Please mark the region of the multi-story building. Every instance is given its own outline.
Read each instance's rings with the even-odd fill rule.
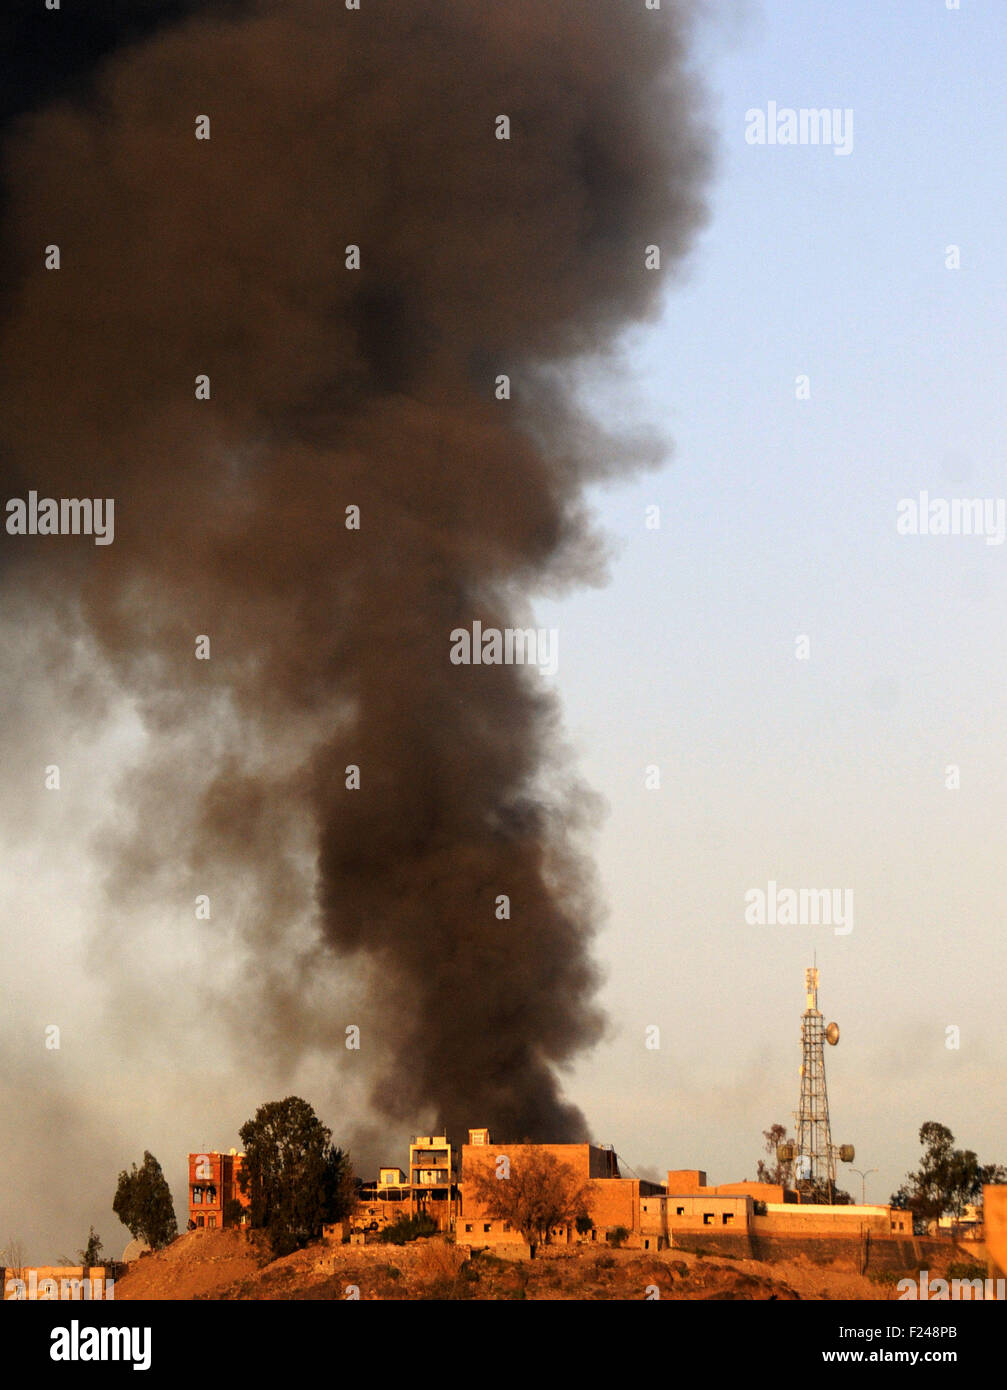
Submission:
[[[230,1203],[237,1201],[244,1209],[250,1206],[250,1197],[241,1191],[238,1179],[245,1156],[233,1149],[227,1154],[212,1152],[189,1153],[188,1161],[189,1229],[222,1228],[226,1226],[247,1224],[245,1215],[236,1220]]]
[[[425,1213],[433,1218],[441,1229],[449,1229],[456,1214],[458,1202],[458,1154],[445,1135],[435,1136],[415,1136],[411,1142],[409,1160],[410,1214]]]

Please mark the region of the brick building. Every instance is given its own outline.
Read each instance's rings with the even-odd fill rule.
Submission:
[[[188,1187],[189,1229],[209,1229],[246,1223],[245,1216],[236,1222],[227,1208],[231,1201],[238,1201],[244,1209],[250,1206],[250,1198],[241,1192],[237,1179],[245,1156],[232,1149],[228,1154],[213,1152],[189,1153],[188,1158]]]
[[[550,1230],[549,1243],[559,1245],[604,1243],[620,1230],[628,1247],[657,1252],[670,1247],[721,1249],[730,1253],[791,1253],[799,1247],[825,1254],[890,1244],[912,1236],[911,1214],[882,1206],[829,1206],[801,1203],[796,1192],[776,1184],[748,1181],[711,1186],[703,1169],[670,1169],[665,1185],[621,1174],[613,1147],[595,1144],[506,1144],[492,1143],[488,1129],[470,1129],[467,1143],[457,1149],[442,1135],[417,1136],[410,1143],[408,1172],[388,1165],[380,1169],[377,1181],[362,1186],[351,1229],[374,1235],[403,1216],[427,1212],[442,1231],[453,1231],[457,1244],[474,1248],[502,1246],[501,1253],[527,1251],[522,1234],[503,1218],[491,1215],[476,1194],[474,1178],[479,1173],[493,1173],[503,1156],[517,1169],[526,1153],[545,1152],[569,1168],[576,1183],[586,1186],[590,1228],[578,1231],[576,1220]]]
[[[619,1172],[616,1154],[611,1147],[589,1144],[491,1144],[487,1130],[473,1130],[461,1151],[461,1208],[455,1227],[457,1244],[472,1246],[523,1243],[522,1234],[502,1219],[491,1216],[476,1196],[472,1179],[476,1172],[494,1173],[499,1159],[505,1156],[516,1169],[525,1155],[533,1150],[546,1152],[568,1167],[578,1182],[585,1183],[588,1189],[588,1213],[592,1222],[591,1230],[579,1233],[574,1222],[555,1228],[550,1233],[550,1242],[557,1244],[586,1243],[604,1241],[610,1232],[622,1227],[631,1237],[640,1231],[640,1199],[662,1191],[661,1186],[638,1178],[623,1178]]]

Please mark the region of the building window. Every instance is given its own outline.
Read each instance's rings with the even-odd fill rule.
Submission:
[[[197,1186],[193,1188],[193,1204],[201,1204],[203,1199],[202,1187]]]
[[[710,1225],[714,1224],[715,1213],[704,1213],[703,1218],[703,1225]]]
[[[465,1228],[466,1233],[471,1233],[473,1230],[473,1225],[470,1223],[466,1223]]]
[[[650,1242],[649,1239],[644,1239],[644,1249],[649,1250],[650,1246]]]
[[[204,1216],[201,1214],[199,1214],[196,1219],[197,1227],[202,1228],[204,1225]]]
[[[681,1206],[676,1208],[676,1216],[685,1216],[685,1208]]]
[[[728,1212],[723,1212],[722,1222],[725,1226],[734,1222],[734,1213]]]
[[[216,1215],[210,1215],[207,1219],[207,1228],[216,1228]]]
[[[491,1233],[491,1224],[486,1222],[483,1226],[483,1233]]]

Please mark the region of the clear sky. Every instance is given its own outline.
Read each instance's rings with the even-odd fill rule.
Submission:
[[[709,225],[671,288],[663,320],[627,340],[622,373],[585,386],[602,420],[660,426],[675,442],[666,467],[592,496],[613,551],[607,586],[536,603],[537,623],[559,629],[558,689],[577,769],[608,807],[591,844],[610,916],[597,944],[611,1035],[566,1078],[568,1094],[634,1169],[656,1177],[670,1167],[704,1167],[714,1183],[753,1177],[766,1127],[791,1121],[798,1098],[803,972],[817,951],[823,1011],[843,1032],[827,1059],[834,1141],[854,1143],[870,1199],[885,1200],[917,1160],[919,1125],[938,1119],[984,1161],[1007,1161],[1004,906],[1007,546],[976,536],[900,536],[895,524],[901,498],[1005,498],[1004,406],[1007,243],[1004,224],[1007,16],[999,3],[777,2],[711,11],[701,24],[696,60],[708,87],[718,154]],[[1,806],[0,968],[9,984],[3,1031],[7,1112],[0,1237],[21,1236],[35,1262],[74,1252],[93,1223],[116,1255],[129,1238],[109,1211],[116,1172],[150,1148],[164,1164],[182,1214],[185,1152],[238,1145],[237,1128],[263,1099],[297,1090],[335,1127],[359,1102],[359,1081],[344,1071],[334,1084],[326,1047],[296,1070],[236,1065],[186,992],[187,974],[205,965],[195,946],[170,947],[151,913],[96,948],[88,916],[105,911],[92,865],[104,804],[144,739],[128,702],[99,684],[82,655],[76,715],[55,684],[39,706],[38,649],[9,610],[3,620],[10,776],[27,781],[62,748],[67,772],[56,831],[49,802]],[[844,889],[853,895],[853,929],[745,923],[745,894],[774,880],[782,887]],[[746,144],[746,111],[790,107],[852,109],[853,149]],[[357,1019],[353,981],[338,982],[338,1024]],[[169,1047],[149,1017],[169,1006],[178,1027]],[[44,1052],[39,1039],[50,1022],[62,1027],[62,1048]],[[403,1162],[406,1134],[372,1160]],[[223,969],[228,942],[223,926],[211,950]],[[660,529],[645,526],[650,506],[660,507]],[[644,1046],[651,1025],[660,1028],[660,1048]],[[129,997],[105,1007],[127,977]],[[656,764],[661,788],[644,785]]]
[[[885,1200],[917,1158],[919,1125],[936,1118],[985,1161],[1005,1159],[1004,739],[1007,549],[980,536],[897,534],[900,498],[1004,498],[1005,238],[1005,17],[1000,6],[963,0],[960,12],[929,4],[771,4],[707,27],[703,50],[719,150],[711,218],[657,331],[634,336],[626,350],[630,380],[604,406],[669,427],[675,448],[665,469],[596,499],[616,552],[607,588],[539,607],[539,622],[560,628],[559,685],[582,771],[610,806],[597,848],[611,917],[601,944],[616,1035],[578,1068],[573,1086],[598,1131],[637,1167],[705,1166],[714,1182],[753,1176],[763,1128],[791,1120],[798,1099],[803,972],[817,950],[823,1011],[843,1029],[826,1062],[835,1141],[855,1143],[869,1198]],[[745,891],[787,885],[851,890],[854,930],[838,937],[830,927],[745,925]],[[746,111],[776,107],[853,109],[853,149],[746,144]],[[661,1026],[661,1049],[644,1048],[649,1024]],[[644,788],[649,764],[660,766],[661,790]],[[644,526],[649,505],[660,506],[660,531]],[[949,246],[960,246],[960,270],[945,268]],[[797,399],[796,377],[810,377],[810,399]],[[960,790],[946,787],[948,765],[960,767]],[[798,636],[809,638],[810,658],[796,659]],[[949,1025],[960,1028],[960,1047],[947,1048]]]

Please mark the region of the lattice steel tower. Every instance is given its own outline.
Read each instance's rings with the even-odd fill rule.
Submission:
[[[818,967],[806,968],[806,1005],[801,1024],[802,1050],[801,1083],[799,1109],[795,1114],[797,1133],[794,1149],[794,1173],[798,1190],[827,1189],[831,1202],[836,1180],[836,1161],[852,1162],[856,1154],[852,1145],[836,1146],[832,1144],[824,1058],[824,1044],[837,1045],[839,1038],[839,1028],[835,1022],[825,1025],[818,1004]]]

